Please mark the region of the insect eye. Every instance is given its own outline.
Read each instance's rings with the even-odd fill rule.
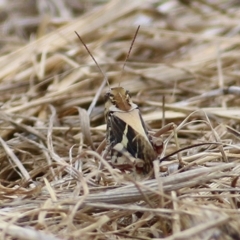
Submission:
[[[127,89],[126,94],[126,96],[129,98],[131,98],[129,91]]]
[[[109,100],[110,96],[110,92],[107,92],[105,95],[105,102]]]
[[[105,102],[109,101],[110,100],[114,105],[115,103],[116,102],[114,98],[114,94],[110,93],[112,92],[107,92],[105,95]]]

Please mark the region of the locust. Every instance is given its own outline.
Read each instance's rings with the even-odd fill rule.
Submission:
[[[110,86],[108,91],[105,95],[105,110],[104,112],[106,124],[106,147],[102,154],[106,158],[110,157],[110,161],[113,167],[119,168],[120,170],[133,172],[137,174],[144,175],[151,174],[153,167],[153,162],[158,156],[161,153],[163,145],[161,141],[155,137],[150,135],[144,122],[138,106],[137,104],[133,103],[129,91],[120,86],[112,88]],[[79,38],[105,78],[105,75],[87,47],[77,32],[75,32]],[[129,50],[125,63],[130,53],[139,29],[138,27]],[[108,80],[107,82],[109,86]]]
[[[105,105],[105,117],[107,126],[106,137],[107,145],[110,151],[111,159],[113,165],[121,169],[133,168],[138,174],[147,174],[151,171],[153,164],[153,160],[155,160],[159,153],[159,146],[153,143],[153,138],[149,135],[138,106],[132,102],[129,92],[121,87],[117,87],[109,89],[105,96],[106,100]]]

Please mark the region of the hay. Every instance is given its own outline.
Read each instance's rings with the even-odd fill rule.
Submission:
[[[1,106],[0,129],[0,182],[1,209],[0,214],[0,239],[172,239],[240,239],[239,207],[240,141],[239,125],[240,119],[239,41],[239,27],[240,7],[237,1],[155,1],[143,2],[138,0],[88,1],[19,1],[17,5],[12,1],[1,1],[0,25],[4,36],[1,40],[0,75]],[[74,31],[81,35],[103,70],[108,75],[111,86],[121,85],[130,91],[153,135],[165,124],[170,130],[161,135],[164,142],[164,149],[161,157],[164,161],[154,163],[155,178],[136,182],[127,174],[123,174],[101,157],[105,135],[105,126],[103,113],[104,105],[103,96],[108,88],[102,84],[103,78],[93,61],[79,41]],[[140,24],[141,28],[123,73],[122,67],[136,28]],[[180,170],[175,170],[179,162],[183,165]],[[159,164],[164,171],[159,174]],[[178,149],[186,149],[174,154]]]

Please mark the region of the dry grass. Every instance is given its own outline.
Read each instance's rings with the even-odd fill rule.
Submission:
[[[1,115],[0,120],[0,195],[1,199],[0,216],[0,239],[144,239],[222,239],[240,239],[239,205],[240,141],[239,125],[240,121],[240,61],[239,28],[240,6],[238,1],[173,1],[141,1],[137,0],[89,1],[17,1],[9,1],[0,1],[2,10],[0,17],[2,32],[0,66]],[[140,107],[145,120],[154,132],[169,123],[174,123],[174,130],[162,134],[164,149],[161,158],[182,148],[192,147],[155,164],[155,179],[143,181],[133,181],[130,176],[112,168],[106,160],[101,157],[99,145],[105,137],[104,108],[103,95],[108,90],[105,86],[93,109],[91,104],[103,81],[103,77],[73,31],[80,34],[103,69],[108,75],[112,87],[120,84],[131,92],[134,100]],[[122,76],[121,69],[136,28],[140,24],[141,28]],[[163,173],[159,176],[159,163],[162,169],[173,169],[169,174]],[[180,160],[184,164],[181,171],[173,171]],[[207,143],[201,146],[192,146],[200,143]],[[166,103],[163,108],[163,95]]]

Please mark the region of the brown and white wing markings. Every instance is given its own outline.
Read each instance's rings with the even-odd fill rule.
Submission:
[[[112,148],[112,152],[117,151],[112,156],[116,162],[120,157],[121,153],[128,152],[133,158],[141,160],[144,164],[143,168],[145,173],[150,171],[152,165],[152,161],[157,157],[157,155],[148,137],[148,134],[143,120],[137,105],[132,102],[128,93],[125,89],[120,87],[112,89],[107,95],[107,98],[105,114],[106,117],[108,133],[107,134],[108,144],[110,144]],[[128,156],[127,154],[124,155]]]

